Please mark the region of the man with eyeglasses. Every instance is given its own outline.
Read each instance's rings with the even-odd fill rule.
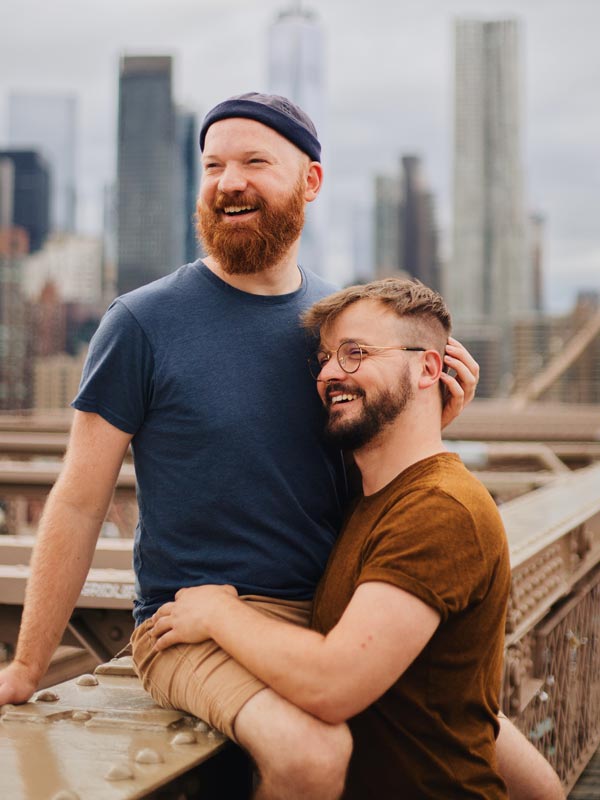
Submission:
[[[133,549],[137,594],[132,654],[145,685],[159,703],[178,706],[201,716],[244,746],[256,762],[262,778],[259,797],[335,797],[343,782],[352,744],[346,726],[325,724],[277,695],[215,645],[176,647],[158,654],[150,634],[152,614],[181,588],[214,583],[231,584],[263,613],[307,625],[313,593],[337,534],[347,499],[341,453],[322,439],[322,409],[305,364],[307,340],[299,324],[299,314],[334,288],[296,263],[305,204],[317,198],[321,183],[320,145],[313,124],[303,111],[285,98],[250,93],[222,102],[208,113],[201,128],[202,179],[198,203],[198,230],[209,256],[116,300],[109,308],[91,344],[75,408],[69,446],[62,472],[49,498],[39,527],[15,660],[0,675],[0,704],[27,700],[45,672],[83,584],[124,454],[131,443],[134,455],[140,515]],[[445,359],[459,377],[442,376],[451,393],[442,418],[447,423],[473,395],[478,367],[458,343],[450,342]]]
[[[310,631],[266,616],[239,599],[233,586],[207,586],[185,589],[153,615],[153,633],[158,651],[211,639],[276,692],[306,712],[334,726],[348,721],[354,742],[344,799],[417,800],[460,797],[499,800],[509,797],[497,764],[498,700],[502,670],[505,613],[511,577],[508,547],[500,516],[489,493],[443,445],[441,437],[442,383],[445,347],[450,331],[450,315],[441,296],[419,283],[390,279],[345,289],[317,303],[304,316],[306,328],[320,333],[320,344],[309,364],[327,415],[326,436],[334,446],[351,450],[361,473],[363,490],[343,528],[316,594]],[[557,779],[538,797],[562,797]]]

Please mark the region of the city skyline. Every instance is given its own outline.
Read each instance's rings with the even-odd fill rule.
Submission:
[[[99,230],[102,183],[115,175],[116,107],[118,60],[122,54],[171,52],[175,59],[174,93],[177,99],[201,114],[224,97],[242,91],[266,88],[267,35],[270,24],[289,4],[271,0],[251,6],[232,0],[220,4],[207,0],[198,5],[178,0],[168,5],[130,0],[118,6],[109,1],[100,7],[58,9],[38,27],[31,3],[8,0],[0,45],[0,142],[7,142],[7,96],[13,91],[57,91],[77,93],[80,101],[80,228]],[[348,228],[370,211],[374,173],[392,169],[401,152],[415,152],[424,159],[438,206],[446,257],[450,225],[452,126],[452,21],[457,16],[480,16],[481,3],[431,0],[400,5],[374,0],[368,12],[332,0],[322,4],[304,3],[317,12],[327,39],[328,111],[328,147],[324,155],[331,195],[329,246],[335,253],[338,270],[347,266],[352,256]],[[594,40],[600,9],[594,2],[529,3],[486,2],[485,19],[517,16],[524,24],[526,170],[528,186],[527,208],[546,216],[546,293],[549,311],[567,310],[577,289],[600,289],[600,235],[596,221],[600,119],[597,100],[600,59]]]

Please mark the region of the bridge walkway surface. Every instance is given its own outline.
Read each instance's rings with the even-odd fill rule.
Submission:
[[[600,748],[594,755],[569,795],[569,800],[600,800]]]

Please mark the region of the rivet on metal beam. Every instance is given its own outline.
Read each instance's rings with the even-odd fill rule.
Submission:
[[[80,686],[95,686],[99,684],[98,679],[94,675],[90,674],[83,674],[76,679],[75,683]]]
[[[39,701],[44,702],[56,702],[59,700],[59,696],[54,692],[49,690],[45,690],[38,693],[35,698],[36,703]]]
[[[144,748],[137,753],[134,760],[138,763],[149,764],[156,764],[163,763],[164,759],[161,754],[154,750],[150,748]]]
[[[112,765],[104,777],[109,781],[116,781],[130,779],[134,778],[133,772],[127,763],[117,763]]]
[[[192,732],[188,731],[183,731],[175,735],[175,737],[171,740],[171,744],[176,745],[196,744],[196,737]]]

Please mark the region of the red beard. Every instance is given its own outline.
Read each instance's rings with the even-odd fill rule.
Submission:
[[[218,193],[213,206],[209,207],[197,201],[197,233],[208,255],[212,256],[227,274],[254,274],[270,268],[283,259],[287,251],[300,235],[304,224],[304,201],[305,182],[302,174],[290,194],[279,206],[270,205],[262,198],[242,193],[228,194]],[[251,221],[240,221],[238,225],[223,220],[222,209],[231,205],[247,205],[258,209],[258,215]]]

